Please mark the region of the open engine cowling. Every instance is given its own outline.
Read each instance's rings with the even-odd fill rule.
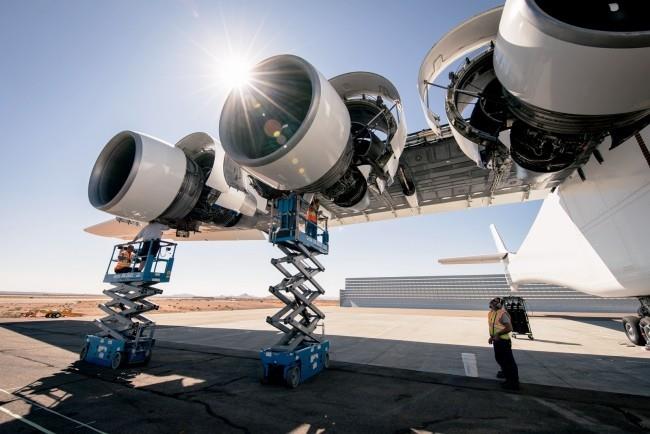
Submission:
[[[328,81],[310,64],[297,56],[279,55],[261,62],[251,71],[252,83],[244,88],[233,90],[224,104],[219,125],[220,139],[227,154],[236,162],[272,187],[283,190],[317,191],[334,183],[348,167],[351,160],[350,131],[350,119],[343,102]]]
[[[650,106],[650,87],[647,80],[650,74],[650,3],[646,1],[628,0],[577,0],[562,2],[551,0],[509,0],[505,4],[501,18],[494,53],[494,69],[501,84],[510,93],[524,103],[553,112],[580,115],[613,115],[647,110]]]
[[[451,130],[463,151],[480,166],[497,169],[514,161],[519,176],[531,183],[557,181],[585,163],[599,144],[609,137],[615,147],[650,121],[650,88],[646,83],[650,68],[650,38],[649,3],[630,0],[614,2],[603,0],[560,2],[548,0],[508,0],[503,8],[497,8],[470,19],[447,34],[431,49],[421,67],[419,88],[427,118],[435,130],[439,128],[437,116],[428,110],[429,85],[462,56],[472,53],[455,71],[451,72],[445,107]]]
[[[280,55],[264,60],[252,69],[250,84],[231,91],[223,107],[219,127],[221,141],[227,155],[264,183],[276,190],[320,193],[341,207],[363,209],[369,204],[368,189],[371,183],[381,189],[392,183],[405,142],[405,125],[399,97],[393,85],[384,78],[375,74],[359,72],[341,75],[329,81],[304,59],[291,55]],[[389,101],[393,103],[392,109],[385,105]]]

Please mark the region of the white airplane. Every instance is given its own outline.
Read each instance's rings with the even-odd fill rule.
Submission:
[[[419,70],[418,87],[429,130],[408,134],[399,93],[386,78],[367,72],[352,72],[328,80],[303,58],[290,55],[271,56],[253,68],[249,82],[231,92],[223,107],[219,127],[220,142],[204,132],[189,134],[173,146],[151,136],[131,131],[120,132],[107,143],[96,161],[89,182],[90,204],[118,218],[85,229],[94,234],[130,240],[143,222],[158,221],[172,227],[165,237],[184,240],[223,240],[262,239],[268,230],[270,201],[290,191],[318,194],[333,226],[461,209],[544,199],[540,212],[518,253],[509,252],[493,228],[498,250],[496,254],[440,260],[444,263],[504,262],[514,288],[525,282],[548,282],[598,296],[637,297],[641,302],[638,316],[624,318],[626,335],[636,344],[650,343],[650,153],[646,142],[650,142],[650,7],[647,2],[602,0],[560,3],[548,0],[508,0],[504,6],[477,15],[452,30],[431,48]],[[446,88],[445,107],[449,125],[440,125],[439,116],[429,110],[430,91],[434,86]],[[442,85],[435,81],[446,72],[450,82]]]

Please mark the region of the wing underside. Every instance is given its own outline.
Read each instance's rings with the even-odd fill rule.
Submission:
[[[416,202],[411,197],[409,201],[398,181],[382,192],[370,189],[371,203],[366,210],[359,212],[339,207],[325,200],[321,202],[330,214],[329,226],[352,224],[433,213],[545,199],[551,186],[539,190],[516,177],[514,166],[500,176],[494,171],[481,168],[461,151],[448,128],[443,127],[442,136],[437,138],[430,130],[410,134],[400,162],[413,181],[415,188]]]
[[[201,228],[201,232],[191,232],[188,237],[178,237],[175,230],[169,230],[164,233],[163,238],[168,240],[185,241],[223,241],[246,240],[265,240],[265,234],[257,229],[242,229],[211,227],[206,226]],[[89,227],[84,230],[87,232],[96,235],[125,240],[132,240],[143,226],[143,223],[121,218],[115,218]]]
[[[539,190],[516,177],[514,168],[500,175],[491,170],[481,168],[461,151],[448,128],[442,128],[442,137],[435,136],[430,129],[408,135],[406,146],[399,163],[415,187],[415,194],[407,197],[399,181],[381,191],[370,189],[371,202],[367,209],[359,211],[339,207],[323,198],[321,209],[329,218],[329,225],[334,226],[361,223],[442,212],[545,199],[551,186]],[[247,240],[263,240],[269,224],[268,218],[260,218],[253,229],[226,228],[209,225],[202,225],[199,232],[193,232],[187,237],[177,237],[174,229],[165,233],[165,238],[182,241]],[[127,240],[132,239],[143,224],[119,217],[84,229],[91,234]]]

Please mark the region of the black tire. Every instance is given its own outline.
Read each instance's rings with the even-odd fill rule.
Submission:
[[[286,383],[287,387],[293,389],[297,388],[300,383],[300,369],[298,366],[294,366],[289,369],[287,373]]]
[[[641,334],[641,331],[639,326],[640,318],[633,316],[629,316],[622,319],[625,333],[630,342],[636,345],[645,345],[645,340]]]
[[[326,352],[323,359],[323,365],[324,369],[328,369],[330,365],[330,359],[329,352]]]
[[[82,347],[81,352],[80,350],[80,355],[79,357],[81,361],[85,361],[86,357],[88,353],[89,347],[88,343],[85,343]]]
[[[60,318],[61,316],[62,315],[58,312],[57,312],[53,314],[53,318]]]
[[[642,338],[644,339],[646,344],[650,341],[650,317],[642,317],[639,322],[639,326],[641,333]]]
[[[142,363],[145,367],[146,366],[150,363],[152,355],[152,351],[150,349],[146,354],[144,359]]]
[[[264,385],[270,384],[269,383],[269,378],[266,374],[265,376],[265,369],[264,365],[262,365],[259,370],[259,375],[260,383]]]
[[[113,357],[111,360],[111,365],[112,369],[116,370],[123,366],[124,362],[124,356],[123,352],[119,351],[114,353]]]

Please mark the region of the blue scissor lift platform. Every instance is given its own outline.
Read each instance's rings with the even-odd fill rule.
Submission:
[[[149,242],[124,243],[115,245],[103,281],[115,285],[102,292],[112,299],[98,307],[108,315],[95,321],[101,331],[93,335],[87,335],[80,354],[80,359],[91,363],[116,369],[128,365],[149,363],[154,345],[155,324],[142,315],[147,312],[159,307],[145,298],[162,293],[160,289],[153,287],[154,284],[169,282],[174,261],[176,243],[154,240]],[[121,262],[122,268],[115,272],[116,265]],[[131,252],[131,260],[126,259],[127,252]]]
[[[325,269],[315,256],[328,253],[329,236],[327,226],[327,219],[315,213],[316,221],[309,221],[308,214],[311,204],[301,195],[293,193],[285,197],[275,200],[272,207],[269,240],[284,253],[284,257],[271,260],[272,265],[285,276],[280,283],[269,288],[270,292],[286,305],[274,315],[267,317],[267,322],[283,332],[283,336],[274,346],[261,350],[262,372],[261,379],[263,383],[280,381],[293,388],[325,369],[329,363],[329,342],[316,334],[315,329],[325,317],[324,313],[314,305],[315,299],[326,292],[313,277]],[[289,266],[296,270],[291,272]]]

